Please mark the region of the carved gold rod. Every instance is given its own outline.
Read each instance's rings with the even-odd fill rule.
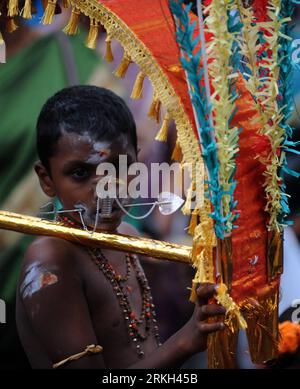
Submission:
[[[65,239],[80,244],[111,249],[145,255],[160,259],[164,259],[178,262],[191,263],[191,247],[145,238],[136,237],[127,235],[96,232],[92,233],[79,229],[64,226],[58,222],[48,221],[35,217],[23,215],[5,211],[0,211],[0,229],[12,230],[17,232],[35,235],[46,235]]]

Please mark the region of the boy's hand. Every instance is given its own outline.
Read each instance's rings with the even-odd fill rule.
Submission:
[[[202,283],[197,289],[197,293],[198,299],[195,305],[194,313],[189,321],[184,328],[187,337],[186,341],[190,351],[194,353],[204,351],[207,347],[207,337],[209,333],[215,332],[224,329],[225,327],[223,320],[209,324],[208,319],[220,315],[224,315],[226,312],[225,308],[220,305],[212,303],[208,305],[208,301],[216,295],[216,285],[207,283]]]

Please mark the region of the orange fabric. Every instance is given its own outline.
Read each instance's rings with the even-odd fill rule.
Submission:
[[[181,66],[180,59],[180,53],[175,36],[175,26],[174,21],[168,6],[168,0],[138,0],[140,1],[101,0],[100,3],[104,5],[122,20],[123,20],[150,51],[160,66],[162,70],[167,76],[174,89],[181,100],[189,117],[195,132],[197,135],[194,119],[192,106],[190,100],[184,71]]]
[[[242,129],[239,138],[239,152],[236,161],[237,168],[235,176],[237,183],[237,187],[235,193],[235,198],[238,202],[237,209],[240,215],[236,222],[238,229],[234,230],[232,235],[233,255],[233,266],[234,270],[232,288],[232,297],[238,302],[250,297],[261,297],[269,293],[278,286],[278,280],[276,280],[269,286],[267,282],[267,229],[268,215],[264,210],[266,204],[264,186],[263,188],[264,178],[263,174],[265,167],[260,161],[258,156],[263,156],[270,152],[271,148],[268,139],[264,136],[259,134],[259,123],[251,123],[258,116],[253,100],[249,92],[247,91],[241,76],[238,81],[238,91],[240,96],[236,102],[237,108],[237,112],[232,123]],[[254,266],[250,264],[258,260]]]

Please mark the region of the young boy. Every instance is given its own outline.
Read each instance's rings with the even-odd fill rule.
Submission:
[[[37,237],[27,250],[21,271],[17,294],[17,326],[22,343],[33,368],[51,368],[57,363],[79,353],[79,358],[62,364],[62,368],[159,368],[178,367],[192,355],[206,348],[207,333],[224,329],[224,322],[206,323],[207,318],[225,313],[224,308],[216,304],[208,304],[208,300],[215,295],[215,285],[207,284],[198,287],[198,300],[193,315],[186,325],[163,344],[159,345],[157,324],[149,286],[136,256],[105,249],[93,249],[53,237]],[[96,186],[99,179],[95,171],[99,163],[110,162],[118,169],[119,155],[126,155],[128,164],[137,161],[137,139],[135,123],[132,115],[122,99],[106,89],[89,86],[78,86],[63,89],[48,100],[41,111],[37,124],[37,149],[40,160],[35,167],[43,191],[50,197],[57,196],[67,213],[63,214],[62,221],[76,228],[82,228],[82,223],[91,231],[97,218],[97,231],[105,231],[113,233],[137,234],[129,224],[122,222],[122,210],[114,203],[109,216],[102,216],[97,203]],[[100,345],[103,349],[99,352],[99,347],[92,348],[90,353],[81,353],[90,345]],[[82,213],[71,211],[81,209]]]

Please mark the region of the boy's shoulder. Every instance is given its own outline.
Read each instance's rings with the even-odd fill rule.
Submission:
[[[57,267],[60,271],[69,270],[74,267],[74,259],[76,256],[76,246],[70,242],[60,238],[45,236],[40,236],[35,238],[33,242],[30,244],[25,253],[24,258],[22,265],[22,270],[27,269],[33,264],[37,264],[41,266],[49,267]]]
[[[45,268],[56,268],[61,273],[66,273],[64,272],[72,273],[76,272],[77,259],[81,259],[83,254],[76,244],[60,238],[47,236],[37,236],[26,250],[21,268],[21,277],[34,265],[42,266]],[[118,233],[127,235],[140,236],[139,231],[129,223],[123,222],[119,225]]]

